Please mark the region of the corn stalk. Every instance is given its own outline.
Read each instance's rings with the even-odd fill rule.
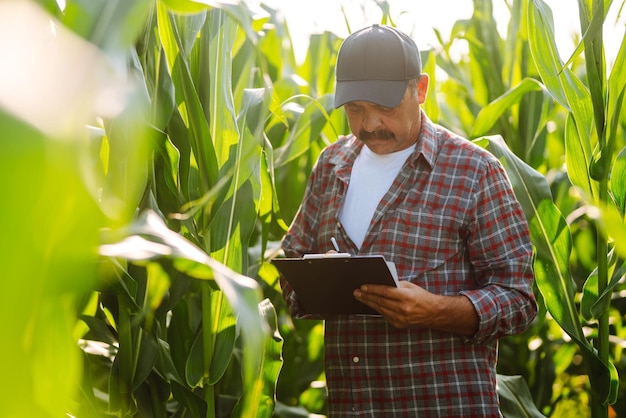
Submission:
[[[616,370],[609,357],[609,319],[610,295],[618,280],[611,279],[609,264],[613,250],[623,253],[622,245],[616,238],[624,231],[623,214],[623,203],[611,197],[611,186],[622,187],[610,182],[610,178],[616,179],[623,176],[623,172],[616,171],[611,178],[611,168],[618,157],[615,148],[617,130],[626,82],[623,72],[626,49],[623,41],[607,86],[602,30],[602,26],[612,1],[578,1],[578,7],[583,38],[570,62],[581,52],[585,52],[586,86],[560,59],[554,40],[554,30],[551,12],[542,0],[535,0],[530,7],[528,19],[531,51],[542,80],[555,100],[569,111],[566,126],[566,156],[568,176],[587,204],[600,209],[601,216],[596,218],[598,232],[596,250],[597,268],[586,281],[582,305],[582,315],[588,321],[597,320],[597,330],[594,337],[594,348],[592,351],[578,323],[570,293],[567,301],[561,300],[555,304],[546,298],[547,307],[568,334],[577,342],[583,351],[593,391],[593,417],[608,417],[608,405],[616,402],[618,379]],[[569,320],[559,314],[565,306],[569,307]],[[623,190],[617,190],[617,196],[623,196]],[[609,215],[621,212],[617,217]]]

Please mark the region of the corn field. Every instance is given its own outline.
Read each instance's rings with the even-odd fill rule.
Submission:
[[[0,264],[3,274],[0,316],[3,323],[0,386],[0,417],[323,417],[327,407],[323,363],[323,322],[289,318],[271,259],[279,255],[280,242],[300,203],[309,174],[321,149],[349,131],[342,109],[333,110],[334,64],[342,39],[332,32],[311,35],[305,61],[296,62],[288,24],[275,9],[262,4],[263,14],[255,12],[245,1],[207,0],[69,0],[61,7],[55,0],[0,1]],[[435,31],[440,45],[421,52],[425,71],[432,77],[425,109],[431,119],[463,135],[496,155],[503,162],[528,220],[536,256],[534,263],[540,314],[526,333],[501,340],[498,363],[500,404],[506,417],[593,417],[626,416],[626,186],[626,114],[622,109],[626,87],[626,36],[613,62],[607,62],[603,30],[608,10],[622,11],[624,0],[566,0],[579,11],[581,35],[572,56],[561,56],[556,44],[552,11],[542,0],[474,0],[472,19],[457,21],[449,34]],[[363,0],[378,5],[380,23],[393,25],[400,13],[390,0]],[[506,35],[498,32],[492,11],[494,1],[503,1],[511,13]],[[449,53],[456,42],[468,46],[460,57]]]

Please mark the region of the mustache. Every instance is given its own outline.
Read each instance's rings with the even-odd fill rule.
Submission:
[[[358,133],[358,139],[365,141],[371,139],[395,139],[395,135],[393,132],[386,130],[377,130],[370,132],[361,129]]]

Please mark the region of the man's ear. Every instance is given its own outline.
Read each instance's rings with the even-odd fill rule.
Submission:
[[[429,82],[429,78],[428,74],[424,73],[422,74],[421,74],[418,80],[417,86],[419,103],[422,104],[425,102],[427,93],[428,92]]]

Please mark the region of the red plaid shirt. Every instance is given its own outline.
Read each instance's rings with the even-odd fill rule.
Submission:
[[[331,237],[335,236],[341,249],[356,254],[381,254],[395,263],[401,280],[409,280],[438,295],[464,295],[471,300],[479,317],[479,331],[471,338],[419,327],[398,330],[376,316],[335,316],[325,318],[325,367],[328,390],[328,412],[330,417],[411,417],[500,416],[496,388],[497,339],[526,330],[537,312],[532,287],[532,249],[524,215],[513,193],[506,174],[497,159],[483,149],[431,122],[423,115],[422,128],[415,152],[410,156],[377,208],[361,249],[357,249],[343,229],[338,217],[350,178],[351,167],[363,144],[353,136],[343,137],[322,152],[311,176],[302,205],[282,244],[287,256],[297,257],[307,253],[323,253],[332,249]],[[294,318],[302,317],[303,313],[291,288],[282,280],[283,293]]]

